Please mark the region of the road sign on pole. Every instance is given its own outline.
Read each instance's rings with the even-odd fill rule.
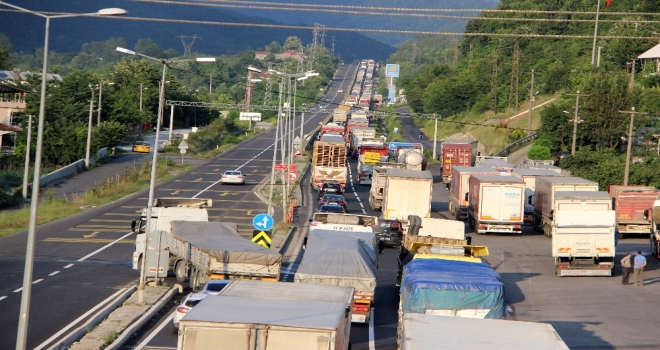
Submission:
[[[261,246],[268,249],[271,245],[272,239],[271,240],[272,232],[273,231],[261,230],[260,230],[256,229],[258,230],[253,230],[253,235],[252,242],[256,243]]]
[[[273,227],[274,223],[274,221],[273,217],[267,214],[257,214],[253,219],[253,226],[258,230],[269,230]]]
[[[287,178],[288,178],[290,182],[295,182],[298,178],[298,174],[294,172],[290,172],[289,174],[288,172]]]

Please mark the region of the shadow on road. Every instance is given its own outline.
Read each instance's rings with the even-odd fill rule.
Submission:
[[[579,322],[557,321],[539,321],[542,323],[546,323],[551,324],[570,349],[616,349],[611,344],[594,335],[592,331],[586,329],[586,326],[599,326],[601,322]]]

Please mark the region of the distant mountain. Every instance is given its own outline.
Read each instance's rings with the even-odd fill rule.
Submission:
[[[140,38],[151,38],[164,49],[173,48],[183,53],[183,45],[178,35],[191,36],[196,35],[202,38],[195,41],[191,50],[215,55],[236,53],[249,48],[254,50],[264,47],[273,41],[283,43],[288,36],[299,36],[305,44],[312,42],[312,30],[274,29],[264,28],[170,23],[128,20],[129,17],[143,17],[220,22],[280,24],[270,16],[265,18],[229,10],[205,7],[148,3],[118,0],[21,0],[19,6],[36,11],[71,12],[79,13],[94,12],[102,8],[118,7],[129,11],[122,19],[85,18],[74,18],[52,19],[50,31],[50,49],[59,52],[79,52],[82,44],[95,41],[104,41],[111,37],[121,37],[126,39],[131,49]],[[0,12],[0,31],[8,35],[15,51],[31,53],[37,48],[43,47],[45,20],[37,16],[23,13]],[[339,32],[334,34],[338,43],[335,50],[346,62],[366,57],[385,60],[395,49],[391,46],[357,33]]]
[[[343,14],[336,14],[324,12],[275,11],[271,10],[262,11],[252,9],[239,11],[287,23],[304,23],[310,25],[315,22],[331,27],[412,30],[463,32],[468,19],[463,19],[404,17]],[[370,8],[369,12],[388,12],[385,8],[447,9],[483,9],[494,8],[501,2],[497,0],[415,0],[313,0],[267,0],[273,2],[284,3],[362,6]],[[410,39],[409,35],[365,33],[365,35],[397,47],[404,41]],[[455,13],[423,12],[429,14],[447,16],[467,16],[472,17],[481,14],[475,12]],[[340,46],[346,43],[337,41]],[[328,35],[339,35],[332,32]]]

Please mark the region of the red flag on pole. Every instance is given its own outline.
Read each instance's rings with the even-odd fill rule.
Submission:
[[[612,0],[606,0],[606,4],[605,4],[606,6],[604,7],[609,8],[611,6],[612,2]]]

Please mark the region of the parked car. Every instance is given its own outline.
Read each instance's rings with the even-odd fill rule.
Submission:
[[[558,152],[555,159],[554,164],[554,166],[559,166],[561,160],[565,158],[570,154],[566,152]]]
[[[150,151],[150,146],[147,142],[141,141],[137,141],[133,143],[132,148],[132,152],[141,153],[149,153]]]
[[[342,213],[340,214],[346,213],[346,212],[343,206],[335,204],[323,204],[325,205],[321,205],[318,211],[320,213]]]
[[[228,184],[237,184],[244,185],[245,183],[245,176],[239,171],[233,170],[235,171],[227,171],[222,175],[220,183],[221,185]]]
[[[348,211],[347,208],[347,204],[345,199],[343,195],[330,194],[326,194],[319,200],[319,204],[322,205],[330,204],[339,205],[343,207],[346,212]]]
[[[185,315],[187,313],[202,300],[210,294],[204,293],[189,293],[186,297],[182,302],[176,309],[174,313],[173,319],[173,323],[176,331],[178,328],[179,322]]]
[[[325,102],[329,103],[331,100],[330,98],[325,98]]]
[[[376,233],[379,240],[383,245],[390,246],[396,246],[400,245],[403,233],[403,228],[401,222],[398,220],[394,220],[384,219],[380,218],[377,224],[372,227],[374,233]]]
[[[221,290],[229,284],[230,280],[209,280],[204,286],[200,292],[201,293],[217,295]]]
[[[318,194],[318,199],[322,198],[325,194],[343,194],[343,188],[339,182],[335,181],[323,181],[319,187]]]

